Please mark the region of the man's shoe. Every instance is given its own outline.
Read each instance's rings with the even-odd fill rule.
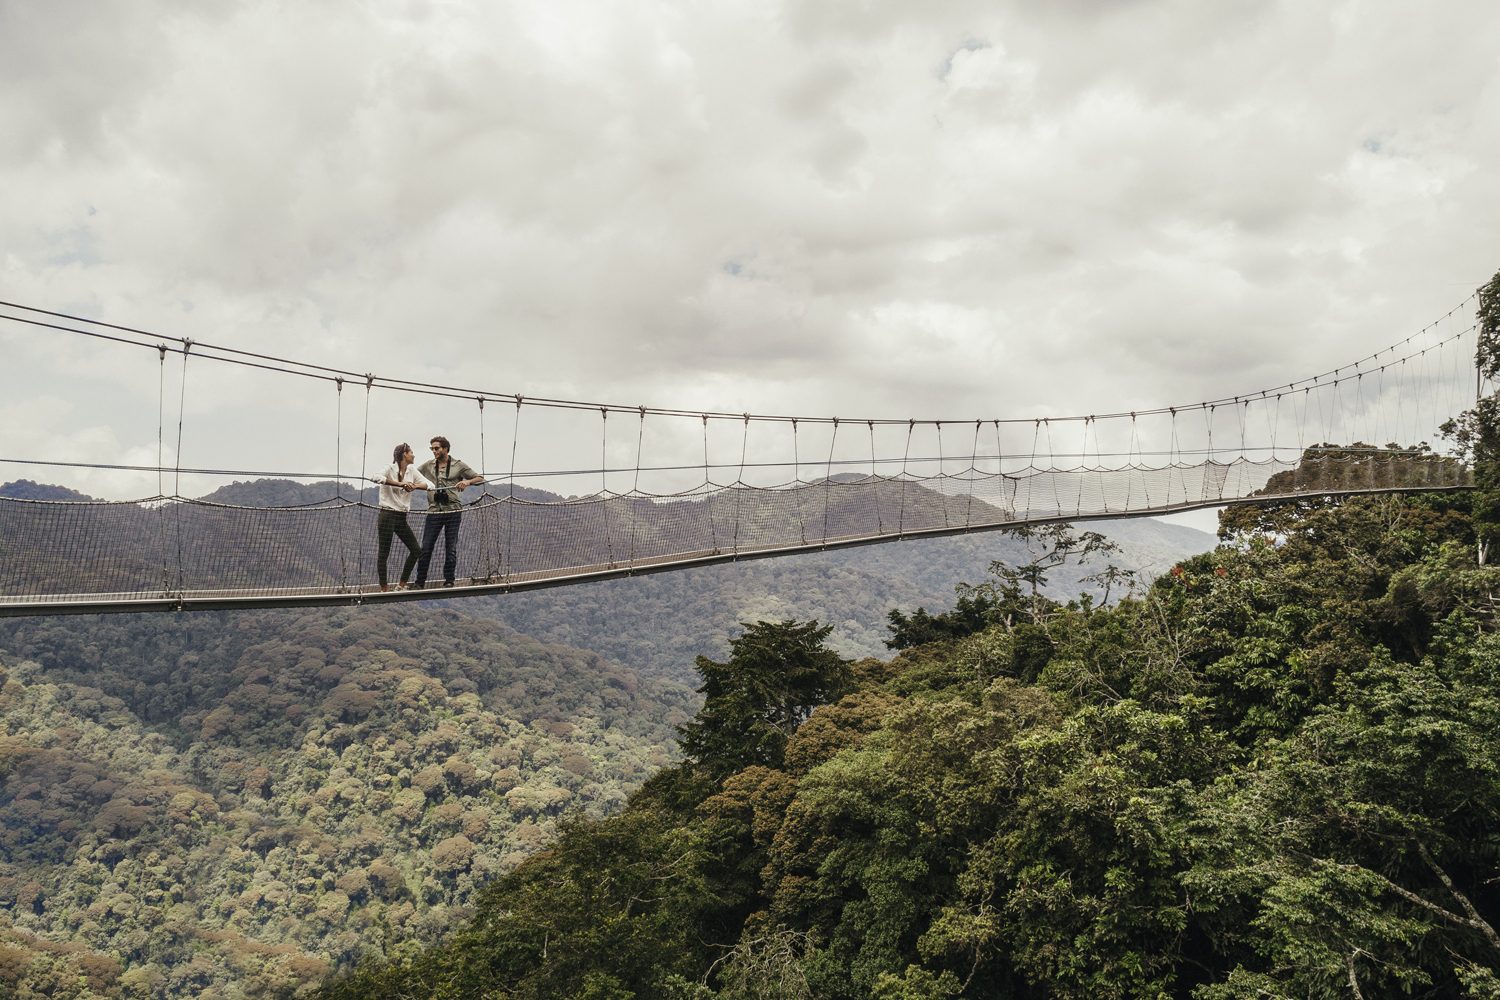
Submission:
[[[455,586],[455,582],[451,580],[447,580],[441,585],[446,588],[451,588]]]
[[[415,590],[423,590],[426,586],[425,582],[419,581],[412,584],[410,589]]]

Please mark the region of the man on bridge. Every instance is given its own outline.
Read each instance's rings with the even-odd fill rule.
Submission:
[[[449,440],[443,436],[434,436],[430,442],[433,458],[420,466],[419,471],[433,486],[425,522],[421,549],[417,565],[414,589],[421,589],[425,586],[430,564],[439,535],[444,537],[444,587],[452,587],[455,582],[457,563],[457,543],[462,513],[460,492],[469,486],[484,483],[483,477],[463,461],[451,459]]]

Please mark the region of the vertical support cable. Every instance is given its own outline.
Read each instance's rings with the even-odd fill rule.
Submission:
[[[174,458],[174,497],[173,501],[177,554],[177,590],[180,596],[184,586],[184,573],[181,516],[182,518],[182,500],[180,486],[183,430],[187,366],[190,351],[193,345],[192,339],[183,339],[182,365],[176,450]]]
[[[1396,394],[1397,404],[1396,419],[1400,434],[1404,440],[1400,443],[1409,446],[1414,445],[1416,441],[1415,437],[1408,438],[1405,411],[1406,386],[1404,380],[1406,369],[1406,358],[1402,357],[1400,361],[1399,375],[1393,377],[1398,379],[1398,385]]]
[[[1279,460],[1279,451],[1278,446],[1280,413],[1282,393],[1278,392],[1275,397],[1275,406],[1274,415],[1271,420],[1270,440],[1271,444],[1271,459],[1273,468]]]
[[[1058,478],[1062,470],[1057,465],[1058,458],[1051,432],[1050,418],[1042,418],[1042,425],[1048,430],[1049,468],[1050,472],[1049,477],[1052,484],[1054,496],[1054,510],[1058,516],[1063,514]]]
[[[478,417],[481,451],[481,466],[479,473],[485,479],[478,504],[478,510],[481,533],[481,557],[485,566],[486,582],[493,582],[498,573],[498,531],[489,531],[486,524],[490,510],[493,505],[486,503],[490,496],[489,491],[490,474],[487,462],[486,443],[485,396],[481,394],[475,397],[478,409]]]
[[[704,482],[705,492],[703,501],[706,516],[709,524],[713,554],[718,555],[720,550],[717,541],[717,534],[714,513],[714,500],[713,486],[709,469],[710,455],[707,429],[708,423],[708,416],[705,412],[702,417],[704,453]]]
[[[882,481],[877,471],[877,462],[873,420],[866,420],[870,439],[871,469],[870,476],[875,502],[875,511],[877,515],[877,534],[883,536],[884,532],[881,505],[881,491]]]
[[[1267,441],[1272,443],[1269,452],[1268,462],[1273,465],[1276,457],[1274,447],[1275,428],[1271,418],[1272,414],[1271,407],[1267,405],[1268,395],[1268,390],[1261,390],[1258,402],[1263,405],[1263,411],[1267,421]],[[1257,451],[1265,451],[1265,448],[1258,448]]]
[[[341,376],[334,379],[336,386],[336,423],[335,474],[338,526],[336,544],[339,552],[340,566],[340,583],[339,592],[344,593],[349,591],[346,551],[348,542],[346,528],[347,516],[342,494],[341,455],[342,394],[344,380]]]
[[[1248,399],[1244,399],[1243,404],[1238,412],[1240,436],[1240,445],[1239,454],[1234,463],[1236,469],[1237,485],[1234,496],[1239,496],[1243,491],[1241,485],[1243,481],[1243,472],[1245,464],[1248,460],[1247,451],[1247,430],[1248,408],[1250,404]]]
[[[1244,399],[1242,407],[1238,412],[1240,445],[1239,450],[1239,458],[1243,460],[1246,456],[1247,446],[1247,430],[1246,428],[1249,399]],[[1238,398],[1235,402],[1241,402]]]
[[[1083,512],[1083,502],[1087,469],[1087,450],[1089,433],[1094,417],[1091,415],[1084,418],[1082,424],[1080,451],[1078,458],[1077,474],[1078,488],[1075,511],[1080,516]]]
[[[1337,370],[1332,385],[1332,394],[1330,400],[1329,443],[1346,447],[1355,443],[1349,433],[1342,397],[1341,385],[1345,379],[1338,377]]]
[[[974,437],[971,452],[971,460],[968,472],[969,489],[966,508],[965,527],[966,532],[971,526],[972,520],[972,508],[977,472],[977,451],[981,420],[976,419],[974,429]]]
[[[835,416],[832,420],[832,430],[830,442],[830,447],[824,481],[824,513],[822,539],[825,548],[829,537],[829,519],[830,493],[832,489],[831,470],[839,424],[839,418]]]
[[[640,502],[639,482],[642,460],[644,425],[647,409],[644,405],[638,406],[639,414],[638,444],[636,461],[630,503],[630,543],[628,565],[634,569],[635,562],[637,527],[637,508]]]
[[[1372,440],[1365,442],[1370,446],[1365,459],[1368,469],[1369,488],[1374,489],[1378,487],[1376,468],[1381,458],[1379,450],[1378,429],[1371,426],[1368,407],[1365,403],[1362,384],[1364,373],[1360,371],[1356,377],[1356,409],[1367,421],[1365,429]],[[1363,439],[1367,434],[1361,433],[1355,436],[1356,441]]]
[[[915,419],[911,418],[908,422],[908,434],[902,460],[900,506],[898,521],[898,537],[904,537],[904,518],[909,480],[907,469],[911,442],[914,431]]]
[[[738,555],[741,530],[741,501],[743,490],[747,487],[743,479],[747,453],[748,439],[748,430],[750,423],[750,416],[747,411],[743,416],[742,450],[735,487],[735,514],[733,543],[734,553]]]
[[[515,516],[515,472],[521,410],[523,403],[523,396],[516,393],[515,400],[516,411],[514,415],[512,449],[509,474],[507,478],[507,498],[504,506],[506,525],[506,546],[501,561],[503,574],[508,578],[513,574],[515,562],[513,548],[513,531]]]
[[[1181,491],[1181,503],[1186,503],[1186,488],[1185,479],[1179,458],[1180,454],[1179,438],[1177,424],[1177,407],[1169,407],[1170,421],[1169,470],[1167,483],[1168,491],[1166,506],[1170,508],[1174,506],[1172,487],[1172,475],[1175,471]]]
[[[616,566],[613,550],[612,527],[613,518],[610,503],[610,493],[607,481],[608,464],[607,459],[607,429],[608,407],[600,406],[601,420],[601,502],[604,506],[605,518],[606,547],[609,569]]]
[[[1322,392],[1317,399],[1318,417],[1322,439],[1321,444],[1333,445],[1332,434],[1332,417],[1330,412],[1325,414]],[[1314,377],[1314,382],[1318,383],[1319,377]]]
[[[1306,477],[1310,475],[1316,478],[1319,470],[1311,468],[1303,469],[1308,463],[1308,448],[1306,442],[1306,425],[1310,417],[1311,402],[1310,398],[1311,386],[1304,388],[1303,404],[1301,417],[1297,420],[1298,432],[1298,469],[1300,474],[1294,482],[1297,491],[1302,492]]]
[[[158,345],[159,359],[158,468],[158,489],[157,500],[158,544],[162,567],[162,595],[166,595],[170,588],[169,566],[166,533],[166,501],[164,495],[164,408],[165,382],[165,359],[168,349],[165,344]]]
[[[375,376],[371,373],[366,373],[366,393],[364,409],[359,485],[354,515],[357,527],[361,515],[365,508],[363,495],[368,481],[366,477],[367,467],[369,415],[371,395]],[[358,547],[361,554],[356,569],[362,579],[368,580],[371,574],[364,568],[365,558],[373,558],[373,553],[367,543]]]
[[[999,489],[999,496],[1006,501],[1006,506],[999,508],[1005,512],[1013,514],[1013,505],[1009,501],[1014,499],[1013,497],[1007,498],[1008,482],[1004,472],[1004,451],[1001,436],[999,419],[995,419],[993,423],[996,442],[996,473]]]
[[[1040,418],[1034,418],[1033,439],[1028,467],[1031,473],[1027,478],[1027,491],[1025,509],[1028,517],[1032,508],[1034,487],[1035,480],[1040,472],[1036,464],[1041,422]]]
[[[950,527],[949,512],[949,498],[941,487],[946,479],[948,478],[944,468],[945,462],[945,452],[942,433],[942,421],[936,421],[935,425],[938,439],[938,471],[937,478],[940,484],[940,488],[936,491],[938,495],[943,514],[944,524],[945,529]]]
[[[1095,469],[1100,491],[1100,500],[1103,510],[1109,511],[1109,493],[1108,480],[1103,455],[1101,438],[1096,416],[1091,416],[1090,420],[1094,425]]]
[[[1205,419],[1207,430],[1207,443],[1210,467],[1219,465],[1213,440],[1214,424],[1216,412],[1216,404],[1210,404],[1205,411]],[[1218,499],[1223,499],[1224,488],[1227,480],[1227,468],[1224,478],[1219,479],[1217,490]],[[1202,499],[1207,500],[1206,494]]]
[[[791,425],[793,436],[794,464],[794,483],[792,492],[798,515],[800,539],[803,545],[807,544],[805,525],[805,516],[801,497],[800,456],[798,438],[798,418],[791,418]]]

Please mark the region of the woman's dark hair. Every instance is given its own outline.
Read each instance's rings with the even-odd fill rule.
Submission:
[[[393,462],[399,465],[403,455],[411,448],[408,443],[402,443],[395,446],[393,453]]]

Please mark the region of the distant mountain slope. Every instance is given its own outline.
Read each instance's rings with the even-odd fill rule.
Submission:
[[[25,479],[0,484],[0,497],[29,500],[64,501],[85,501],[93,499],[87,495],[66,487],[38,483]]]
[[[836,627],[829,644],[845,656],[886,656],[886,615],[892,608],[937,610],[953,605],[955,583],[983,581],[993,559],[1016,564],[1027,560],[1022,544],[997,531],[961,536],[907,540],[839,550],[697,568],[535,592],[465,599],[463,606],[482,605],[490,615],[527,635],[588,648],[647,673],[693,683],[695,656],[720,657],[743,620],[815,618]],[[1148,577],[1159,575],[1184,558],[1213,548],[1217,540],[1206,532],[1149,518],[1082,523],[1079,528],[1101,532],[1123,547],[1110,561]],[[1064,599],[1089,589],[1079,579],[1095,570],[1053,573],[1048,593]]]

